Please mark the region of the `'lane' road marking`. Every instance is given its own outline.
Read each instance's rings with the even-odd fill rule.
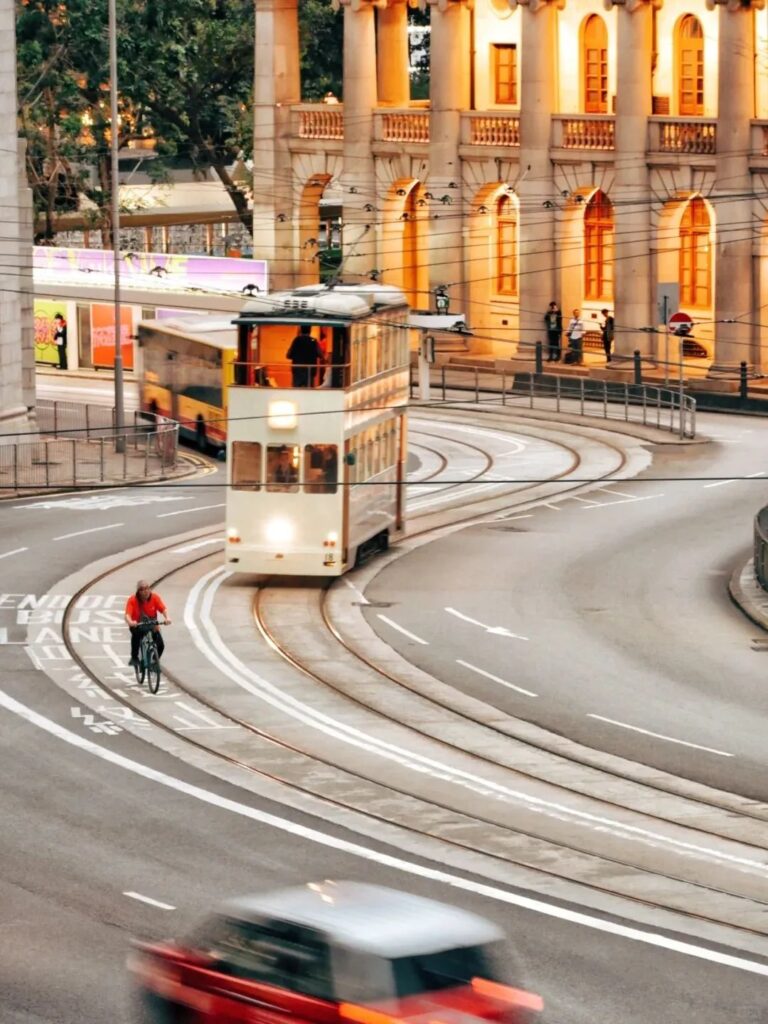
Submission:
[[[131,891],[126,891],[122,893],[125,896],[152,906],[161,909],[170,911],[176,909],[175,906],[143,895],[139,893]]]
[[[124,526],[124,523],[115,523],[70,533],[53,538],[54,541],[58,541],[105,530]]]
[[[0,707],[64,742],[104,761],[171,790],[212,806],[304,840],[399,871],[505,904],[616,936],[768,978],[768,964],[750,960],[745,956],[706,947],[659,933],[601,918],[580,910],[576,910],[453,874],[441,868],[435,868],[376,850],[274,815],[192,784],[131,759],[69,730],[47,718],[0,690]]]
[[[27,551],[29,549],[26,547],[23,547],[16,549],[0,554],[0,559],[4,558]]]
[[[500,678],[480,668],[460,659],[456,659],[457,663],[468,669],[481,675],[502,686],[512,689],[520,693],[534,698],[538,696],[537,694],[524,688],[518,686]]]
[[[158,514],[156,518],[161,518],[190,513],[198,511],[206,510],[225,507],[225,503],[220,503],[212,505],[192,508],[190,509],[177,510],[169,513]]]
[[[377,614],[378,618],[391,627],[412,640],[422,645],[429,645],[429,642],[420,638],[395,622],[388,617],[382,614]]]
[[[642,728],[624,723],[596,714],[589,714],[586,716],[594,719],[659,739],[707,752],[720,756],[727,757],[733,757],[733,754],[687,741],[674,738],[661,734],[656,733]]]

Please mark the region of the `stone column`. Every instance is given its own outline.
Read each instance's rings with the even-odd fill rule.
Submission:
[[[29,430],[28,406],[34,402],[32,384],[29,379],[29,348],[33,341],[29,302],[31,283],[30,236],[28,190],[22,182],[24,165],[18,161],[24,149],[17,144],[17,108],[15,26],[15,8],[12,0],[0,0],[0,207],[3,211],[3,225],[0,234],[0,442],[18,440],[11,435]]]
[[[520,158],[517,191],[520,200],[519,237],[519,294],[520,308],[519,339],[523,343],[522,354],[530,353],[529,345],[544,339],[544,315],[551,300],[562,304],[562,296],[558,295],[555,267],[559,260],[555,248],[555,207],[544,205],[554,201],[553,167],[550,156],[551,119],[557,108],[557,13],[564,5],[556,0],[519,0],[521,6],[520,105]]]
[[[614,307],[616,328],[615,355],[629,357],[638,348],[644,356],[655,356],[657,347],[655,334],[643,333],[637,329],[657,326],[656,283],[652,277],[651,250],[654,244],[650,205],[650,180],[647,160],[648,120],[652,112],[653,9],[661,4],[645,0],[628,0],[617,6],[617,82],[615,124],[615,161],[614,182],[610,197],[614,204]],[[623,196],[635,197],[636,201],[625,204],[620,201]]]
[[[755,320],[755,289],[751,216],[752,202],[747,197],[752,188],[749,161],[751,146],[751,119],[755,117],[755,9],[762,9],[764,1],[729,0],[719,6],[717,151],[715,187],[709,197],[714,204],[716,221],[715,266],[715,359],[712,369],[723,368],[734,369],[741,360],[756,362],[760,359],[756,351],[758,331],[748,323]],[[736,317],[749,322],[723,323]]]
[[[377,73],[374,7],[370,0],[348,0],[344,4],[343,94],[344,106],[344,134],[341,182],[343,191],[343,279],[350,281],[364,279],[369,272],[376,268],[376,189],[374,160],[372,151],[373,135],[373,116],[377,101]]]
[[[377,47],[378,101],[381,106],[406,107],[410,101],[408,25],[406,0],[387,0],[386,6],[379,7],[377,15]]]
[[[289,145],[291,136],[291,105],[301,102],[297,0],[258,0],[255,10],[255,68],[254,91],[253,200],[254,257],[269,259],[270,289],[292,286],[299,264],[295,226],[293,177]]]

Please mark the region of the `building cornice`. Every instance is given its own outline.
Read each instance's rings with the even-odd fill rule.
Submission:
[[[663,0],[603,0],[603,6],[606,11],[610,11],[616,6],[622,6],[631,14],[647,5],[651,6],[655,10],[659,10],[663,5]]]
[[[706,6],[708,10],[713,11],[719,6],[723,6],[730,12],[736,12],[746,10],[763,10],[765,6],[765,0],[706,0]]]
[[[516,10],[518,6],[527,7],[531,13],[535,13],[540,10],[552,5],[558,10],[563,10],[565,6],[565,0],[507,0],[512,11]]]

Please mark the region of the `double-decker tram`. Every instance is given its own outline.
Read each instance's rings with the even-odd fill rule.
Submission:
[[[372,550],[383,549],[403,531],[409,348],[406,299],[398,289],[373,284],[362,286],[308,287],[251,299],[237,318],[238,343],[233,384],[227,390],[227,566],[238,572],[336,577]]]

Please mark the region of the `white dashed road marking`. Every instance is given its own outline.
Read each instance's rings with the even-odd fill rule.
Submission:
[[[180,510],[167,513],[159,514],[156,518],[162,518],[200,511],[225,507],[225,503],[220,503],[212,505]]]
[[[490,673],[461,659],[456,659],[458,664],[480,675],[485,677],[498,684],[516,691],[522,694],[532,697],[537,697],[537,694],[524,688],[517,686]]]
[[[11,550],[0,554],[0,559],[12,556],[13,555],[23,553],[29,549],[26,547],[22,547],[20,548]]]
[[[386,624],[397,631],[406,636],[410,639],[422,645],[429,645],[429,642],[420,638],[414,634],[398,624],[388,617],[382,614],[378,614],[378,618]]]
[[[642,728],[624,723],[596,714],[589,714],[586,716],[594,719],[619,727],[640,733],[655,738],[725,757],[733,757],[733,754],[691,742],[656,733]]]
[[[54,541],[58,541],[97,532],[124,526],[124,523],[115,523],[66,534],[52,538]]]
[[[176,909],[176,906],[143,895],[137,892],[130,891],[126,891],[122,894],[127,897],[166,911],[171,911]]]

